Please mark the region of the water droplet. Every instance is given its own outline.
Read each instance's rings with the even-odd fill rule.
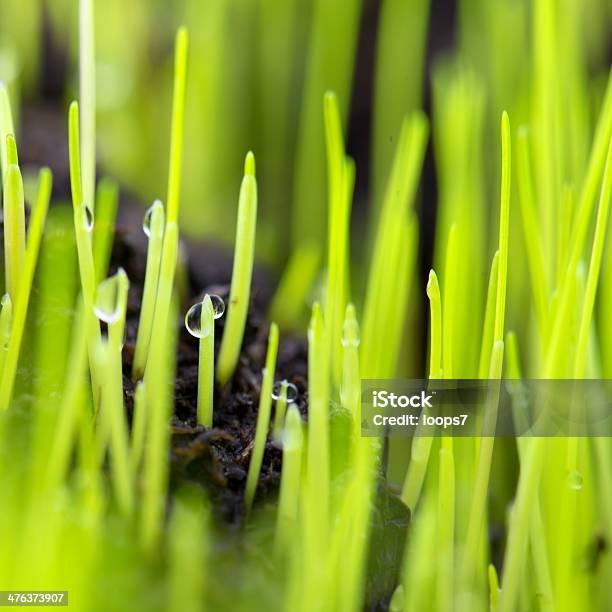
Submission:
[[[225,311],[225,304],[223,299],[219,296],[215,294],[209,294],[213,308],[214,316],[215,319],[222,317]]]
[[[92,231],[94,224],[94,216],[92,210],[86,205],[83,206],[84,210],[83,212],[84,216],[84,220],[83,220],[86,231]]]
[[[147,209],[143,218],[143,231],[147,237],[150,237],[152,232],[152,227],[153,215],[155,211],[159,209],[163,209],[163,205],[160,200],[155,200],[151,206]]]
[[[573,470],[568,473],[567,482],[570,489],[575,490],[582,490],[583,480],[582,474],[579,471]]]
[[[292,383],[290,383],[285,380],[275,382],[272,392],[272,398],[276,400],[280,399],[283,384],[286,384],[287,388],[286,395],[288,404],[294,403],[297,399],[299,393],[297,387]]]
[[[191,307],[186,314],[185,319],[185,325],[189,333],[196,338],[206,338],[212,331],[208,328],[204,329],[202,323],[203,306],[204,300],[196,304]],[[223,300],[220,296],[213,294],[207,295],[210,299],[213,311],[213,315],[214,319],[219,319],[225,313],[225,304]]]
[[[94,311],[96,315],[100,320],[109,325],[114,323],[120,318],[119,289],[118,277],[115,275],[99,283],[96,293],[94,305]]]

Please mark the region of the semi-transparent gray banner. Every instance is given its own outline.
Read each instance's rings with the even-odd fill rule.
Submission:
[[[544,380],[540,379],[522,380],[430,380],[407,379],[403,380],[362,380],[362,436],[390,435],[395,436],[481,436],[485,437],[548,436],[605,437],[612,436],[612,380]]]

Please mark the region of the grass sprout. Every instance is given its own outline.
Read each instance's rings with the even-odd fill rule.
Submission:
[[[278,556],[286,555],[290,549],[292,535],[297,527],[298,513],[300,505],[300,493],[304,445],[304,436],[302,419],[296,406],[290,404],[288,408],[283,436],[283,462],[285,466],[281,475],[281,481],[275,538],[275,547]]]
[[[16,145],[13,135],[8,135],[6,140],[7,156],[8,163],[4,178],[4,201],[3,205],[5,277],[6,290],[15,301],[23,268],[25,256],[25,206],[22,175],[18,165]]]
[[[96,77],[95,54],[94,0],[79,0],[79,95],[81,108],[80,119],[80,133],[81,171],[84,201],[89,204],[93,213],[95,204],[96,178]]]
[[[147,229],[149,242],[148,247],[143,296],[132,371],[132,380],[140,380],[144,373],[151,335],[159,276],[164,234],[165,217],[163,205],[160,201],[155,201],[145,215],[145,225]]]
[[[198,398],[197,407],[198,422],[208,428],[212,427],[213,417],[214,373],[214,353],[215,319],[219,318],[224,313],[224,303],[219,296],[206,294],[202,302],[195,305],[186,313],[185,324],[190,334],[199,338]],[[216,301],[213,306],[213,297]]]
[[[405,308],[416,249],[416,224],[408,214],[414,198],[425,151],[428,129],[427,121],[423,115],[415,113],[403,123],[376,236],[364,305],[361,352],[362,373],[365,378],[382,378],[395,375],[397,352],[392,347],[397,346],[398,329],[402,329],[405,321]],[[385,296],[394,294],[394,300],[386,300]]]
[[[123,346],[123,338],[125,326],[125,317],[129,284],[127,274],[120,268],[116,275],[103,283],[112,287],[112,304],[107,303],[104,308],[97,307],[98,317],[108,325],[108,339],[98,346],[98,357],[104,381],[101,394],[101,422],[97,434],[101,438],[102,450],[106,444],[106,431],[110,439],[110,448],[112,459],[113,481],[118,504],[122,512],[128,514],[134,510],[134,488],[132,482],[132,472],[129,455],[128,431],[123,402],[121,350]]]
[[[37,200],[29,223],[27,245],[24,256],[24,262],[19,284],[11,314],[10,340],[8,342],[8,348],[3,368],[0,368],[0,411],[8,409],[12,396],[18,362],[24,334],[33,280],[35,272],[49,204],[51,199],[52,177],[50,170],[45,168],[40,171]],[[6,312],[11,312],[8,308]]]
[[[278,326],[273,322],[270,327],[265,365],[263,374],[255,437],[247,477],[245,492],[245,506],[248,512],[252,508],[262,463],[264,450],[269,430],[273,385],[279,338]]]
[[[336,97],[333,93],[326,93],[324,101],[324,112],[328,165],[329,200],[327,285],[325,310],[330,346],[330,362],[336,386],[340,384],[342,361],[341,337],[348,292],[348,265],[347,260],[349,252],[348,237],[348,230],[355,176],[354,162],[345,156],[340,114]]]
[[[229,380],[233,373],[237,363],[241,347],[249,304],[253,264],[257,211],[257,184],[255,176],[255,159],[253,153],[248,153],[245,160],[244,176],[240,191],[234,259],[227,319],[219,353],[216,373],[218,381],[223,385]]]
[[[7,143],[7,136],[16,134],[15,133],[8,91],[4,82],[0,81],[0,166],[2,173],[3,182],[9,164],[8,160]]]
[[[172,113],[168,190],[167,203],[167,219],[169,223],[177,222],[179,210],[183,148],[184,137],[186,82],[189,40],[187,30],[182,26],[176,35],[175,48],[174,86]]]
[[[488,377],[495,380],[501,379],[502,373],[504,342],[504,323],[506,303],[509,238],[510,190],[511,155],[510,142],[511,135],[508,114],[503,112],[501,122],[501,137],[502,161],[500,201],[499,256],[495,302],[495,314],[493,328],[493,342]],[[494,437],[489,436],[481,439],[478,450],[477,468],[466,538],[466,546],[461,573],[463,586],[467,589],[472,584],[473,576],[477,574],[475,565],[482,535],[482,525],[486,510],[486,494],[490,473],[494,441]],[[485,417],[495,423],[498,397],[492,392],[492,398],[487,405],[487,413]]]

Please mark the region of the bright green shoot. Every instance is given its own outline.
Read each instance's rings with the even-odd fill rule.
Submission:
[[[8,167],[7,142],[7,137],[15,133],[9,97],[7,88],[4,82],[0,81],[0,167],[3,180]]]
[[[200,339],[199,344],[198,394],[197,405],[197,412],[198,422],[207,427],[212,427],[213,417],[214,375],[214,348],[215,326],[215,314],[210,296],[206,295],[202,303],[201,314],[201,326],[203,335]]]
[[[95,51],[94,0],[80,0],[79,7],[79,91],[81,110],[80,122],[81,146],[81,168],[83,188],[83,194],[86,202],[90,205],[93,213],[95,202],[96,162],[96,74]]]
[[[178,221],[181,184],[184,131],[185,99],[186,91],[186,80],[189,40],[188,31],[182,26],[176,34],[175,49],[174,88],[172,112],[168,191],[167,202],[168,209],[167,213],[168,221],[173,223]]]
[[[169,331],[174,327],[171,323],[172,299],[178,252],[178,227],[176,223],[167,223],[165,230],[163,249],[153,326],[155,331],[152,335],[144,378],[147,391],[147,428],[143,475],[143,503],[141,533],[143,545],[148,552],[152,552],[161,535],[163,525],[164,509],[163,501],[166,493],[168,478],[167,463],[168,429],[167,422],[171,408],[169,393],[172,372],[167,357],[173,349],[173,339]]]
[[[17,368],[25,327],[32,286],[48,208],[51,199],[52,181],[50,169],[44,168],[40,172],[37,200],[30,219],[27,243],[24,259],[23,269],[12,313],[12,326],[4,368],[0,368],[0,411],[7,409],[11,400]]]
[[[504,346],[504,323],[508,261],[509,233],[511,154],[510,147],[510,127],[508,115],[504,111],[501,122],[501,179],[499,235],[499,255],[495,301],[495,314],[493,328],[493,342],[488,377],[496,380],[501,378],[502,374]],[[469,589],[476,574],[476,562],[482,534],[482,526],[486,510],[487,492],[493,451],[494,437],[482,437],[479,447],[476,478],[470,511],[463,563],[461,570],[461,578],[463,586]],[[486,418],[495,421],[498,397],[491,391],[488,399]]]
[[[326,93],[324,100],[325,137],[326,135],[329,192],[327,285],[325,310],[328,339],[330,344],[331,366],[335,384],[339,387],[341,375],[342,357],[341,336],[348,291],[347,283],[348,231],[355,175],[354,162],[345,156],[341,119],[336,96],[332,93]]]
[[[224,314],[224,303],[219,296],[206,294],[202,302],[196,304],[190,308],[185,317],[185,325],[190,334],[199,339],[198,397],[197,402],[197,414],[198,422],[208,428],[212,427],[213,419],[214,375],[214,354],[215,320]]]
[[[548,307],[548,283],[546,277],[543,248],[541,241],[532,239],[532,236],[541,236],[535,203],[536,204],[531,173],[531,164],[529,148],[530,144],[529,134],[527,128],[521,127],[518,132],[517,163],[517,181],[521,214],[528,262],[536,315],[541,334],[545,333],[546,327]]]
[[[496,305],[494,329],[494,342],[504,342],[504,326],[506,303],[508,264],[509,229],[510,196],[511,174],[511,135],[508,115],[504,110],[501,123],[501,140],[502,156],[500,208],[499,243],[500,254],[496,300]],[[497,378],[502,377],[500,371]]]
[[[125,318],[129,281],[123,269],[119,269],[117,274],[101,283],[98,289],[95,306],[95,310],[99,319],[108,325],[108,339],[98,346],[98,358],[103,379],[101,394],[101,422],[97,432],[100,439],[100,444],[105,446],[107,431],[110,437],[110,447],[112,458],[113,483],[118,504],[121,511],[126,514],[131,513],[134,505],[134,492],[132,482],[132,468],[129,455],[128,431],[123,402],[122,367],[121,353],[125,326]]]
[[[277,520],[275,545],[277,554],[282,555],[289,550],[292,537],[297,524],[302,470],[304,439],[302,419],[296,406],[292,405],[288,408],[283,438],[283,469],[281,475],[281,480]]]
[[[392,377],[395,373],[396,353],[389,348],[398,345],[398,329],[403,329],[406,313],[405,305],[410,287],[410,281],[416,251],[417,229],[411,211],[416,193],[428,136],[428,122],[424,115],[416,112],[404,120],[401,130],[385,198],[378,225],[369,274],[363,314],[361,355],[362,373],[365,378],[377,378]],[[387,299],[392,294],[395,299]]]
[[[588,273],[586,289],[579,329],[574,368],[574,378],[580,378],[585,375],[588,343],[602,258],[606,234],[612,188],[612,138],[611,136],[607,155],[596,222],[591,258]]]
[[[230,295],[227,319],[219,353],[217,369],[217,379],[223,386],[231,378],[237,364],[241,348],[249,305],[253,265],[257,210],[257,184],[255,176],[255,157],[250,151],[246,156],[244,173],[239,200],[236,238]]]
[[[428,282],[426,287],[426,291],[430,304],[430,370],[429,377],[433,380],[443,378],[442,361],[442,311],[440,289],[438,279],[434,270],[432,269],[429,274]]]
[[[16,145],[13,135],[8,135],[6,140],[7,158],[8,164],[4,179],[4,243],[6,290],[14,301],[17,294],[19,284],[23,270],[25,254],[25,206],[22,176],[18,165]]]
[[[412,442],[410,462],[404,483],[401,497],[405,504],[414,512],[420,497],[430,457],[433,438],[427,435],[423,435],[423,431],[419,431]],[[439,379],[443,377],[442,364],[442,307],[439,283],[435,271],[431,269],[426,289],[430,305],[430,379]]]
[[[85,326],[91,373],[94,381],[94,399],[98,396],[97,390],[99,386],[97,382],[95,352],[101,338],[100,328],[94,316],[94,301],[96,289],[96,275],[93,255],[92,234],[94,219],[93,213],[88,204],[83,199],[83,190],[81,176],[79,139],[79,107],[77,102],[72,102],[69,111],[69,160],[75,231],[83,302],[85,311]]]
[[[493,257],[490,270],[483,327],[479,365],[478,377],[483,379],[488,378],[493,341],[495,317],[495,310],[498,280],[499,250],[497,250]]]
[[[309,412],[307,454],[307,484],[312,504],[316,498],[316,508],[312,508],[313,526],[324,542],[328,532],[329,509],[330,465],[329,430],[329,379],[324,320],[320,305],[314,303],[308,333]]]
[[[164,232],[165,217],[163,205],[160,201],[156,201],[147,211],[143,226],[149,238],[143,295],[132,372],[132,380],[140,380],[144,373],[152,329],[162,252]]]
[[[262,463],[270,420],[273,384],[278,350],[279,334],[277,325],[273,322],[270,327],[265,366],[263,373],[255,437],[247,478],[245,493],[245,505],[247,512],[251,509],[254,499]]]

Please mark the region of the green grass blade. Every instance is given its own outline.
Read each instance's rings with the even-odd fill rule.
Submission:
[[[8,167],[7,140],[8,136],[15,133],[9,97],[8,90],[4,82],[0,81],[0,168],[2,175],[3,182]]]
[[[105,276],[109,265],[115,231],[115,225],[117,210],[119,202],[119,195],[118,186],[113,180],[106,178],[99,182],[96,195],[95,222],[93,233],[93,253],[97,283],[101,282]]]
[[[201,322],[202,330],[208,330],[208,333],[199,340],[198,392],[197,407],[197,414],[198,422],[208,428],[212,427],[213,421],[214,373],[214,349],[215,327],[214,311],[210,296],[206,294],[202,303],[202,315]]]
[[[536,201],[532,184],[530,156],[529,151],[530,142],[528,130],[524,127],[519,129],[517,139],[518,143],[517,150],[517,181],[520,207],[532,289],[536,316],[542,339],[546,340],[548,304],[548,284],[545,267],[543,246],[540,240],[533,238],[541,235],[539,222],[536,214],[535,205]]]
[[[253,503],[262,463],[269,428],[273,387],[279,338],[278,328],[274,322],[270,327],[266,360],[261,388],[254,445],[250,460],[245,491],[245,505],[247,512],[251,510]]]
[[[150,343],[159,278],[164,236],[165,217],[163,205],[160,201],[156,201],[149,210],[150,214],[149,231],[149,239],[142,301],[132,372],[132,380],[140,380],[145,372],[146,361]]]
[[[170,224],[178,221],[181,182],[182,160],[183,154],[186,78],[189,40],[186,28],[180,28],[176,35],[175,48],[174,89],[172,112],[169,171],[167,203],[167,217]]]
[[[25,254],[25,206],[22,176],[19,167],[16,163],[9,163],[4,180],[4,203],[3,207],[4,217],[4,249],[6,290],[11,296],[14,302],[17,294],[20,280],[23,270]],[[9,162],[13,156],[10,154],[11,149],[15,150],[13,137],[9,136],[7,140]]]
[[[25,330],[28,309],[30,302],[33,281],[39,252],[52,190],[52,176],[49,169],[43,168],[40,173],[37,202],[33,210],[29,226],[27,245],[24,256],[24,261],[13,310],[12,330],[6,358],[0,380],[0,411],[7,409],[10,403],[14,385],[18,362]]]
[[[257,184],[255,176],[255,158],[251,152],[246,157],[245,163],[244,176],[241,187],[239,200],[236,239],[230,296],[227,318],[218,358],[217,371],[217,380],[223,385],[231,378],[239,358],[249,305],[253,265],[257,212]]]
[[[586,289],[580,322],[578,338],[576,348],[576,354],[574,368],[574,378],[582,378],[585,374],[588,343],[592,320],[606,233],[612,188],[612,138],[611,136],[607,155],[597,216],[590,263],[588,273]]]
[[[95,46],[94,9],[94,0],[79,0],[79,92],[81,113],[80,118],[80,136],[81,168],[84,199],[90,206],[93,213],[95,204],[96,160],[96,69]]]
[[[283,469],[281,475],[281,479],[275,538],[275,549],[279,556],[287,553],[290,549],[297,524],[300,499],[300,495],[303,461],[304,439],[302,419],[296,406],[291,405],[288,409],[283,437]]]

